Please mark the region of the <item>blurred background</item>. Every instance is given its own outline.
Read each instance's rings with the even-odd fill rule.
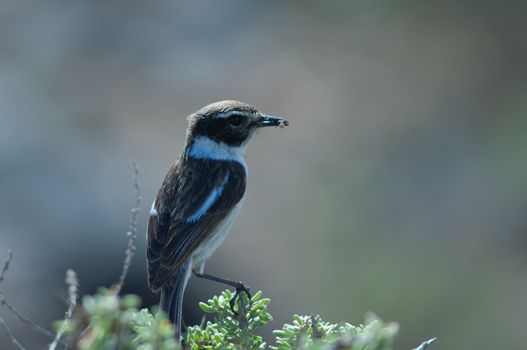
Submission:
[[[0,257],[12,248],[16,256],[1,288],[13,305],[35,321],[45,325],[63,317],[66,292],[63,280],[67,268],[73,268],[79,275],[82,294],[94,293],[98,286],[109,286],[119,278],[124,253],[129,213],[134,201],[130,158],[139,161],[143,199],[136,258],[123,292],[140,294],[147,306],[158,300],[146,287],[144,237],[149,207],[164,176],[184,145],[186,116],[206,104],[220,99],[240,99],[268,113],[290,119],[290,128],[262,131],[248,148],[250,176],[244,208],[229,237],[206,266],[209,272],[241,280],[272,298],[273,329],[290,320],[293,313],[320,313],[325,320],[360,323],[368,310],[402,325],[396,349],[410,349],[429,337],[438,336],[437,349],[520,349],[525,343],[527,304],[527,137],[527,3],[520,1],[264,1],[187,1],[3,0],[0,11]],[[214,283],[192,280],[186,296],[185,317],[189,325],[200,321],[198,303],[224,288]],[[27,348],[37,348],[49,343],[2,308],[0,314]],[[0,348],[12,348],[4,334],[0,332]],[[270,329],[262,332],[270,340]]]

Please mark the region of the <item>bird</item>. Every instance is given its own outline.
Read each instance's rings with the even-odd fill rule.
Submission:
[[[199,278],[203,278],[226,284],[236,288],[236,295],[240,292],[246,292],[249,296],[249,289],[244,283],[205,273],[205,263],[227,236],[242,206],[246,187],[248,169],[245,157],[247,144],[258,129],[273,126],[283,127],[289,125],[288,121],[282,118],[263,114],[250,104],[232,100],[227,100],[209,104],[189,116],[185,145],[175,164],[171,166],[152,204],[149,215],[146,246],[148,285],[152,292],[160,292],[160,309],[165,312],[175,327],[175,337],[179,341],[181,337],[183,297],[187,283],[193,274]]]

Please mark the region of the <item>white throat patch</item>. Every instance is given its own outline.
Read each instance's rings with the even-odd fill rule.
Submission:
[[[207,137],[203,136],[199,136],[194,141],[190,148],[187,151],[187,155],[194,158],[203,159],[228,160],[236,161],[243,165],[247,174],[247,164],[244,158],[246,149],[246,145],[242,145],[237,147],[228,145],[224,143],[214,141]]]

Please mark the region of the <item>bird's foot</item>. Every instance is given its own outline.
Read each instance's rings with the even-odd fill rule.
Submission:
[[[239,310],[248,306],[250,309],[251,303],[251,299],[252,297],[250,292],[250,288],[242,282],[238,281],[235,286],[236,290],[235,293],[229,302],[231,310],[232,311],[234,315],[238,316],[240,312],[235,310],[236,300],[237,298],[242,297],[241,301],[239,304]],[[246,295],[248,301],[248,305],[244,305],[242,293]]]

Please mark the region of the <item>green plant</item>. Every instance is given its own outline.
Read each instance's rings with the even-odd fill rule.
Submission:
[[[229,302],[233,296],[231,290],[226,290],[219,296],[215,296],[206,303],[200,303],[199,305],[202,310],[209,314],[215,314],[214,321],[207,321],[204,325],[189,327],[185,339],[185,343],[193,350],[202,349],[266,349],[266,344],[260,336],[254,334],[254,330],[266,326],[272,319],[271,315],[267,312],[267,306],[271,299],[261,298],[262,293],[258,292],[249,300],[245,294],[241,294],[236,300],[235,313],[232,310]]]
[[[285,324],[281,330],[277,330],[273,332],[277,338],[276,345],[273,349],[283,350],[294,349],[332,349],[336,347],[340,349],[365,350],[390,350],[399,327],[396,323],[384,323],[373,314],[367,314],[365,325],[354,326],[348,323],[334,324],[324,321],[318,316],[303,316],[293,315],[293,324]]]
[[[365,325],[354,326],[348,323],[335,324],[324,321],[318,316],[294,316],[291,324],[286,324],[279,330],[273,332],[276,337],[274,346],[268,346],[260,335],[255,334],[256,329],[267,326],[272,318],[266,309],[271,299],[263,298],[261,292],[256,293],[250,300],[243,294],[237,298],[233,312],[229,302],[234,294],[229,289],[199,305],[202,310],[214,318],[199,325],[188,327],[181,346],[174,338],[174,328],[163,313],[156,308],[152,311],[145,309],[139,310],[140,301],[138,297],[131,295],[120,298],[111,290],[101,289],[97,295],[85,297],[75,319],[70,322],[76,327],[69,327],[65,334],[71,339],[80,334],[72,343],[80,350],[126,349],[143,350],[178,350],[182,348],[195,350],[202,349],[212,350],[265,349],[285,350],[290,349],[308,350],[339,349],[362,350],[390,350],[399,327],[396,323],[385,323],[372,314],[367,315]],[[81,329],[87,329],[82,335]]]

